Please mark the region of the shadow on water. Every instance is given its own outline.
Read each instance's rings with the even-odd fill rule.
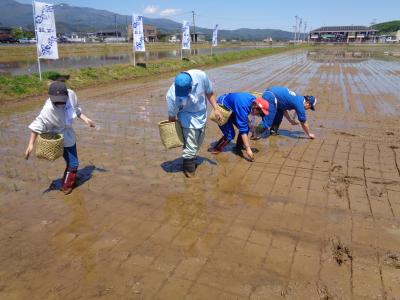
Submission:
[[[297,130],[293,131],[291,130],[279,129],[279,136],[290,137],[288,138],[299,139],[307,139],[309,138],[304,135],[303,131],[299,131]],[[269,134],[268,135],[269,137]]]
[[[288,137],[294,139],[307,139],[309,138],[305,136],[303,131],[293,130],[279,129],[279,131],[278,138],[279,136]],[[271,137],[275,137],[270,134],[269,130],[266,130],[265,132],[261,134],[260,138],[262,139],[266,139]]]
[[[164,162],[160,165],[163,170],[168,173],[176,173],[181,172],[183,171],[182,164],[183,166],[183,161],[182,157],[180,157],[173,160]],[[218,164],[214,161],[209,159],[201,156],[197,156],[196,163],[198,165],[200,165],[206,162],[213,165],[217,165]]]
[[[94,171],[103,172],[107,172],[107,170],[105,169],[99,168],[93,165],[88,165],[90,166],[86,166],[83,168],[78,170],[77,175],[77,177],[76,188],[82,185],[91,179]],[[58,178],[58,179],[52,181],[49,187],[42,193],[47,193],[51,191],[58,190],[60,190],[62,186],[62,178]]]

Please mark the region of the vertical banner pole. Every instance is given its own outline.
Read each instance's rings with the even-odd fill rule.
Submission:
[[[218,31],[218,24],[216,24],[213,31],[211,46],[211,55],[213,55],[213,47],[217,47],[218,43],[217,35]]]
[[[190,50],[190,41],[191,37],[190,36],[190,32],[189,23],[185,21],[183,21],[182,28],[182,37],[181,56],[181,61],[183,58],[183,50]]]
[[[40,62],[39,54],[38,49],[38,42],[37,31],[35,19],[35,9],[34,0],[32,2],[33,16],[35,32],[36,46],[37,57],[38,67],[40,81],[42,81],[41,67]]]
[[[37,59],[38,61],[38,68],[40,81],[42,81],[41,67],[39,55]]]
[[[136,52],[145,52],[145,40],[143,30],[143,17],[139,15],[133,14],[132,22],[133,40],[134,61],[134,66],[136,66]]]

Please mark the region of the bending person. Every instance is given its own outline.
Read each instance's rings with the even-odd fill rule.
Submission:
[[[265,118],[263,118],[262,126],[266,128],[270,128],[270,135],[278,135],[278,131],[284,115],[291,125],[296,125],[300,124],[290,117],[288,110],[295,110],[299,121],[305,133],[309,138],[314,139],[315,135],[311,132],[307,121],[306,110],[310,109],[314,111],[317,100],[314,96],[303,96],[290,90],[287,87],[279,86],[267,88],[263,94],[263,98],[269,101],[276,101],[277,104],[275,116],[273,118],[272,114]]]
[[[236,143],[236,150],[245,150],[249,160],[254,161],[254,156],[251,149],[248,134],[250,130],[248,117],[250,115],[264,117],[268,114],[268,108],[269,106],[267,101],[261,98],[257,98],[252,94],[242,92],[244,93],[234,93],[224,94],[218,97],[217,103],[222,105],[233,112],[226,124],[219,126],[223,134],[214,147],[210,148],[209,151],[214,154],[218,154],[223,151],[228,143],[235,138],[235,131],[234,126],[238,128],[239,134]]]
[[[174,83],[170,87],[167,93],[166,98],[168,110],[169,121],[172,122],[178,119],[182,126],[184,143],[182,152],[183,162],[183,171],[186,177],[194,177],[196,168],[196,156],[201,146],[204,139],[207,116],[207,99],[215,110],[217,107],[216,101],[212,85],[206,73],[200,70],[190,70],[176,75]],[[220,120],[221,116],[219,109],[215,116]]]

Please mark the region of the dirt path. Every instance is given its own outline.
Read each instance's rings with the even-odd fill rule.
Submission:
[[[286,85],[299,92],[316,94],[319,99],[318,110],[309,116],[311,126],[318,138],[312,141],[304,138],[299,128],[283,125],[282,135],[259,140],[254,144],[258,151],[255,163],[249,163],[228,151],[216,157],[206,152],[206,147],[220,135],[215,124],[209,123],[196,180],[186,180],[179,169],[180,149],[167,151],[162,148],[156,124],[166,116],[164,95],[173,78],[138,84],[127,83],[78,92],[84,111],[98,123],[97,129],[89,130],[77,123],[78,147],[81,164],[80,185],[69,197],[47,189],[52,181],[60,178],[64,164],[61,160],[51,163],[33,159],[26,161],[22,159],[29,133],[27,126],[38,110],[0,118],[0,299],[183,299],[237,299],[241,298],[268,299],[284,298],[295,299],[397,299],[400,294],[400,138],[399,127],[400,99],[398,95],[400,63],[375,60],[348,63],[331,61],[326,63],[309,60],[306,53],[277,55],[208,71],[219,94],[227,91],[260,90],[269,85]]]

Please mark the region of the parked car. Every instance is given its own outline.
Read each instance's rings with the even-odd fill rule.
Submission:
[[[7,36],[1,36],[0,34],[0,43],[18,43],[18,40],[14,39],[13,37]]]
[[[34,38],[22,38],[17,41],[21,44],[32,44],[36,43],[36,39]]]
[[[58,42],[61,43],[68,43],[69,41],[68,42],[68,37],[64,36],[62,36],[58,38]]]

